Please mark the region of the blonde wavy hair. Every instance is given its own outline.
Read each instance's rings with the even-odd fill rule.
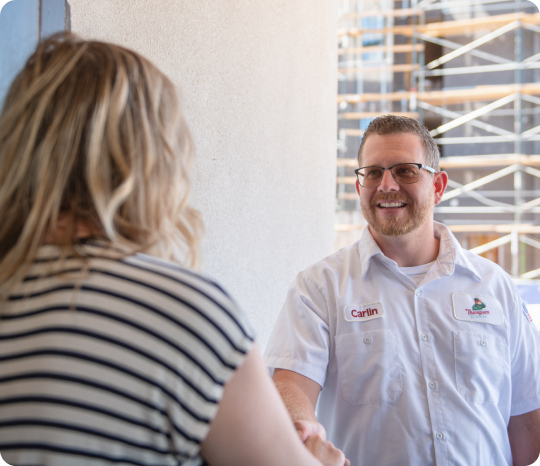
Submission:
[[[55,240],[62,248],[84,256],[76,234],[77,225],[84,225],[97,238],[130,253],[143,252],[192,266],[198,266],[200,240],[203,230],[199,212],[188,205],[190,186],[188,175],[193,156],[191,137],[180,110],[174,85],[157,67],[137,53],[116,45],[95,41],[83,40],[72,34],[64,33],[52,37],[39,45],[11,86],[6,98],[0,120],[0,287],[4,295],[27,272],[46,236],[59,230],[59,218],[67,219],[67,231]]]

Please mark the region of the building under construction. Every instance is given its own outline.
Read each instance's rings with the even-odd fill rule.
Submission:
[[[440,167],[448,172],[450,181],[442,202],[435,210],[435,219],[449,226],[463,246],[498,263],[515,278],[528,279],[540,278],[540,16],[537,8],[531,1],[477,0],[401,0],[340,0],[338,109],[339,131],[337,182],[336,246],[340,247],[357,239],[365,226],[354,185],[357,153],[363,131],[375,116],[391,113],[415,118],[427,126],[439,145],[442,157]]]

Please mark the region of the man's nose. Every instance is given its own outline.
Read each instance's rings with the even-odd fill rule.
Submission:
[[[397,191],[400,189],[398,184],[394,179],[390,170],[384,170],[382,179],[380,184],[378,187],[378,191],[382,192],[386,192]]]

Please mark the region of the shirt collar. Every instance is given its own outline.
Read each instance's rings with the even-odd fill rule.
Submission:
[[[437,262],[443,275],[448,276],[453,274],[457,265],[471,272],[477,280],[481,280],[481,276],[466,255],[458,241],[446,226],[438,222],[434,222],[434,236],[440,240],[440,247]],[[388,258],[383,254],[370,232],[368,226],[363,230],[361,238],[358,244],[360,259],[363,272],[362,276],[364,279],[373,257],[379,254],[381,260],[389,265],[397,265],[394,261]]]
[[[389,261],[396,263],[385,256],[371,234],[367,225],[363,231],[359,242],[358,243],[358,247],[362,269],[362,278],[365,278],[368,269],[371,262],[371,259],[375,256],[379,254],[383,262]]]

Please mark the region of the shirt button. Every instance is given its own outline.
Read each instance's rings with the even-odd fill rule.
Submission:
[[[426,334],[422,334],[421,337],[421,338],[423,341],[427,341],[428,340],[428,336]]]
[[[430,389],[434,389],[436,386],[436,384],[432,381],[431,383],[430,381],[428,385]]]
[[[481,346],[485,347],[487,343],[486,342],[485,340],[481,340],[480,342]]]
[[[436,434],[436,438],[439,440],[442,440],[444,436],[441,432],[439,432]]]
[[[421,292],[420,290],[416,290],[416,293],[415,291],[416,296],[420,296]]]
[[[367,336],[369,337],[365,337],[364,340],[363,340],[366,345],[367,345],[371,344],[372,340],[371,337]]]

